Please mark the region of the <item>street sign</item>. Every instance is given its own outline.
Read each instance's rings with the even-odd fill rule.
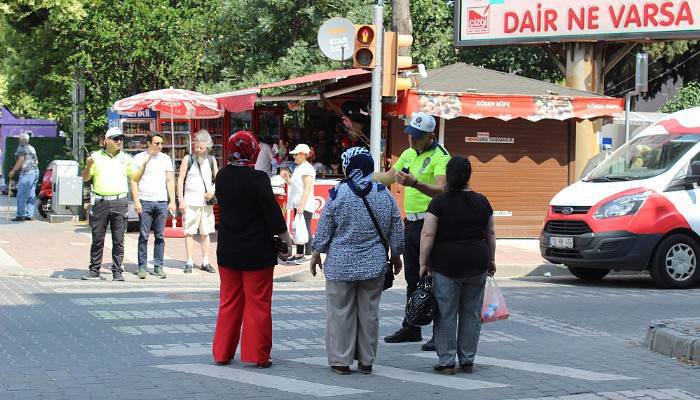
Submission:
[[[333,60],[340,61],[346,60],[353,57],[354,49],[354,43],[355,27],[352,22],[345,18],[334,17],[326,21],[319,30],[317,38],[319,47],[325,56]]]
[[[558,1],[524,0],[457,0],[454,4],[455,46],[508,45],[534,43],[590,41],[634,41],[658,39],[700,39],[700,2],[687,0],[576,0]]]

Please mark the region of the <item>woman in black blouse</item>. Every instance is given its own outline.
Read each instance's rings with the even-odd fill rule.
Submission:
[[[269,178],[265,172],[255,170],[254,166],[260,149],[259,144],[251,133],[240,130],[228,140],[229,164],[218,173],[216,179],[216,193],[220,213],[217,251],[220,279],[220,303],[213,343],[213,359],[220,364],[229,364],[234,355],[240,338],[241,346],[241,361],[255,363],[258,368],[267,368],[271,365],[270,352],[272,345],[272,324],[271,309],[273,278],[273,270],[278,257],[289,257],[290,250],[285,254],[277,254],[272,241],[273,235],[279,235],[289,248],[291,241],[281,210],[274,197]]]
[[[433,198],[428,208],[421,235],[420,254],[420,275],[428,274],[432,276],[433,293],[438,304],[434,324],[434,336],[439,362],[433,369],[444,374],[455,374],[455,355],[463,372],[472,372],[481,326],[480,319],[486,276],[495,274],[495,249],[496,245],[492,207],[486,197],[469,189],[469,180],[471,176],[471,163],[463,157],[455,156],[448,162],[446,171],[447,191]]]

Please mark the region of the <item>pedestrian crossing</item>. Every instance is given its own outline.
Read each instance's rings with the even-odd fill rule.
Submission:
[[[111,285],[84,283],[44,282],[44,286],[67,297],[68,301],[95,320],[105,324],[120,336],[138,341],[138,346],[153,359],[151,367],[172,372],[256,387],[260,390],[269,390],[272,397],[282,392],[314,397],[330,397],[377,394],[391,387],[391,382],[457,391],[504,390],[519,385],[505,374],[501,376],[497,371],[513,371],[534,376],[550,376],[584,382],[622,382],[636,380],[640,378],[602,370],[587,370],[568,366],[478,355],[476,365],[487,369],[487,374],[444,376],[433,372],[429,363],[410,362],[411,359],[436,359],[435,354],[430,352],[416,353],[419,343],[391,344],[379,343],[380,358],[373,367],[373,378],[386,380],[387,384],[369,387],[361,383],[361,374],[353,374],[354,379],[339,381],[330,379],[325,351],[325,296],[318,285],[297,285],[298,291],[293,284],[276,286],[273,298],[273,369],[256,371],[236,361],[228,366],[216,366],[211,363],[212,338],[217,312],[218,294],[211,284],[185,283],[135,285],[112,292],[106,291]],[[528,343],[528,338],[513,334],[513,326],[525,325],[542,333],[586,338],[610,336],[604,332],[516,309],[512,311],[511,320],[483,326],[480,342],[486,346],[490,343],[501,343],[515,346]],[[380,304],[380,332],[388,332],[401,325],[404,306],[400,297],[387,295]]]

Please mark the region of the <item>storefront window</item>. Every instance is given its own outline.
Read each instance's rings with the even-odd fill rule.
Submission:
[[[230,134],[234,133],[241,130],[252,131],[252,111],[245,111],[243,112],[236,112],[230,113]]]

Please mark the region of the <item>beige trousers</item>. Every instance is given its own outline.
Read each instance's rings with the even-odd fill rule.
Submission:
[[[377,348],[379,324],[378,315],[378,310],[382,292],[384,278],[384,274],[374,279],[358,281],[326,281],[326,307],[327,315],[326,340],[329,366],[351,366],[356,359],[364,365],[371,365],[375,362]]]

